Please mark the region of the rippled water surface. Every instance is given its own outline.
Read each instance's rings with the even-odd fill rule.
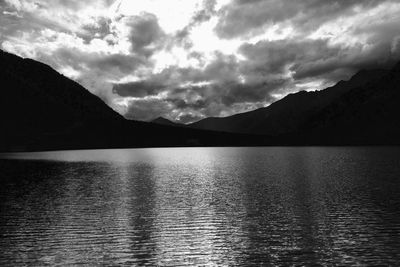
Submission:
[[[0,266],[108,265],[147,265],[151,266],[206,265],[238,266],[255,265],[279,266],[284,265],[369,265],[400,266],[400,148],[179,148],[79,151],[13,154],[0,155]]]

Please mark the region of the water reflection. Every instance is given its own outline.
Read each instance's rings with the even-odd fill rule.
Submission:
[[[78,264],[97,265],[191,265],[225,265],[232,266],[255,265],[396,265],[400,260],[397,252],[400,248],[399,176],[400,172],[400,148],[180,148],[176,149],[155,149],[53,152],[2,155],[0,161],[1,174],[0,203],[1,212],[0,221],[0,265],[74,265]]]

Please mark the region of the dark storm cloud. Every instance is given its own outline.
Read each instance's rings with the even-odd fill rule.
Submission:
[[[89,67],[105,70],[103,71],[112,71],[112,69],[118,69],[122,73],[129,74],[134,73],[137,68],[149,64],[141,58],[134,55],[116,54],[108,54],[93,60],[89,61]]]
[[[232,83],[233,84],[212,84],[204,86],[188,86],[181,88],[170,89],[165,92],[167,98],[158,98],[146,97],[132,100],[127,111],[125,116],[132,119],[136,119],[151,120],[161,116],[176,120],[182,123],[190,123],[209,116],[219,116],[228,115],[243,111],[243,107],[247,107],[247,111],[264,106],[265,101],[272,101],[273,99],[269,93],[277,88],[278,84],[255,84],[250,86]]]
[[[254,84],[244,84],[236,82],[224,82],[198,86],[189,86],[169,91],[167,101],[171,102],[178,108],[183,109],[188,108],[196,110],[206,109],[215,104],[226,108],[238,104],[249,102],[255,102],[264,101],[268,102],[272,100],[270,93],[274,91],[277,88],[285,84],[285,80],[279,80],[268,83],[267,82]]]
[[[154,118],[161,116],[165,116],[173,111],[179,111],[183,114],[191,114],[191,117],[217,116],[228,110],[235,111],[235,106],[239,105],[263,102],[271,102],[274,98],[269,94],[282,85],[287,81],[282,80],[269,83],[255,84],[241,84],[236,82],[216,83],[205,85],[191,85],[175,88],[163,87],[159,85],[144,84],[142,83],[127,84],[122,86],[114,86],[114,93],[124,96],[143,97],[143,99],[137,99],[131,102],[129,109],[126,115],[131,118],[139,118],[145,108],[148,111],[146,116]],[[165,94],[165,98],[151,98],[147,98],[161,91]],[[189,120],[184,121],[181,117],[179,121],[189,122]],[[163,114],[158,112],[169,110]],[[130,89],[125,91],[123,89]]]
[[[294,73],[293,78],[297,80],[307,78],[321,77],[337,83],[338,79],[344,79],[349,78],[349,76],[362,69],[387,68],[391,67],[396,62],[400,59],[399,55],[391,48],[395,40],[394,36],[386,39],[384,38],[377,40],[372,40],[376,38],[376,35],[371,35],[370,39],[371,43],[367,47],[361,44],[355,46],[349,47],[338,46],[329,48],[330,54],[321,54],[320,57],[313,60],[303,60],[295,61],[291,68]],[[400,34],[400,29],[398,29],[398,34]]]
[[[114,92],[121,96],[130,96],[135,97],[147,95],[156,95],[161,92],[173,89],[176,90],[173,92],[178,92],[182,89],[177,89],[183,84],[187,83],[191,84],[204,82],[218,85],[232,83],[238,83],[239,67],[237,60],[234,56],[227,56],[220,53],[215,53],[215,59],[208,64],[204,69],[200,69],[192,67],[181,68],[176,66],[172,66],[164,69],[159,73],[155,73],[147,77],[143,80],[139,81],[122,84],[114,84]],[[185,88],[190,88],[190,86],[182,86]],[[189,92],[186,89],[185,94]]]
[[[247,59],[247,62],[243,64],[243,71],[251,76],[260,77],[267,77],[271,75],[284,75],[289,70],[294,71],[294,78],[298,78],[314,77],[331,72],[335,67],[331,62],[341,56],[342,52],[340,46],[330,46],[327,40],[308,40],[289,40],[267,41],[261,41],[255,44],[245,44],[241,46],[240,50]],[[312,68],[312,66],[318,66],[318,68]]]
[[[294,26],[297,32],[314,30],[323,24],[331,20],[350,15],[355,13],[353,7],[365,8],[365,9],[388,2],[392,2],[395,0],[350,0],[342,1],[320,0],[304,0],[300,1],[284,0],[237,0],[228,5],[221,11],[221,15],[216,30],[217,34],[223,38],[232,38],[244,35],[250,35],[261,32],[265,26],[272,25],[279,23],[287,23]]]
[[[158,22],[158,18],[154,14],[148,13],[143,13],[137,16],[132,16],[127,18],[127,23],[131,29],[130,39],[132,46],[132,52],[148,57],[152,55],[154,51],[158,50],[163,45],[163,41],[166,36],[164,32],[160,26]]]
[[[180,69],[176,67],[165,68],[165,69],[158,73],[154,73],[142,80],[138,81],[131,82],[125,83],[117,83],[113,84],[113,92],[118,95],[124,97],[137,97],[154,96],[163,91],[166,91],[173,87],[177,87],[182,80],[178,78],[179,73]]]
[[[245,56],[247,60],[241,64],[241,72],[251,77],[267,77],[273,75],[284,75],[287,70],[291,71],[293,79],[297,80],[315,78],[323,78],[334,82],[340,79],[348,78],[348,76],[361,69],[366,69],[387,67],[399,60],[397,48],[393,45],[396,41],[396,36],[400,36],[400,28],[384,26],[375,30],[369,31],[368,47],[361,43],[353,46],[348,46],[341,44],[332,44],[329,39],[288,39],[273,41],[261,41],[255,44],[245,44],[240,47],[240,52]],[[363,33],[368,29],[363,28]]]
[[[256,34],[263,31],[263,27],[280,23],[287,23],[294,26],[297,32],[314,30],[322,24],[339,17],[354,14],[354,7],[364,8],[366,9],[387,2],[394,2],[394,0],[345,0],[341,1],[323,0],[304,0],[300,1],[286,0],[235,0],[220,11],[219,23],[216,27],[216,31],[219,36],[223,38],[231,38]]]
[[[273,81],[253,84],[244,84],[238,83],[240,84],[225,85],[227,89],[226,90],[225,94],[221,95],[221,101],[225,106],[229,107],[235,103],[250,102],[267,102],[265,103],[271,102],[274,98],[270,95],[276,89],[284,86],[287,81],[284,79],[280,79],[282,80],[277,80]]]
[[[114,84],[113,89],[113,93],[117,94],[120,96],[125,97],[129,96],[134,97],[143,97],[147,96],[156,95],[160,90],[164,88],[164,85],[155,83],[148,81],[137,81],[139,82],[135,82],[120,84]]]
[[[169,113],[173,110],[166,101],[158,99],[139,99],[130,103],[128,110],[125,115],[126,118],[136,120],[140,120],[149,121],[161,116]]]
[[[169,68],[169,75],[175,79],[179,78],[180,82],[190,82],[194,83],[203,82],[210,82],[219,84],[225,82],[238,81],[239,75],[239,63],[236,57],[232,55],[225,55],[220,52],[214,52],[214,59],[209,61],[203,69],[189,67],[185,68]]]
[[[266,95],[267,90],[258,90],[259,95],[254,93],[254,90],[247,91],[248,87],[242,87],[236,84],[232,84],[224,86],[220,85],[196,86],[188,86],[184,88],[172,89],[165,91],[167,98],[151,97],[147,96],[143,98],[138,98],[131,101],[128,109],[125,115],[127,118],[145,120],[151,120],[161,116],[173,119],[182,123],[192,122],[208,116],[218,116],[223,115],[228,109],[231,114],[241,111],[242,107],[234,105],[237,104],[251,103],[252,108],[257,108],[253,104],[255,99],[259,100],[262,99],[261,95]],[[235,90],[240,93],[236,99],[231,97]],[[260,88],[263,86],[257,86]],[[245,89],[245,91],[240,90]]]

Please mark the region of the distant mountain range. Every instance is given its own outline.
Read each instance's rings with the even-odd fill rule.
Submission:
[[[163,125],[173,126],[182,127],[186,127],[186,125],[174,122],[172,122],[172,121],[162,117],[159,117],[151,121],[153,123]]]
[[[189,125],[191,127],[199,129],[215,130],[229,132],[253,133],[271,135],[280,135],[298,131],[302,129],[305,124],[317,114],[336,101],[345,94],[358,87],[363,86],[385,75],[387,71],[379,70],[373,70],[371,71],[362,71],[353,76],[348,82],[342,81],[334,86],[321,91],[310,92],[302,91],[289,95],[267,107],[244,113],[222,118],[207,118]]]
[[[289,95],[267,107],[248,112],[220,118],[213,116],[185,126],[191,128],[225,132],[264,135],[277,138],[279,143],[304,145],[308,144],[335,145],[390,144],[400,144],[400,63],[390,70],[363,70],[357,73],[349,81],[340,81],[335,85],[324,90],[310,92],[302,91]],[[161,117],[153,122],[164,124],[173,125],[174,123]]]
[[[103,102],[77,83],[65,77],[46,65],[30,59],[26,59],[1,51],[0,56],[0,80],[1,84],[0,111],[0,151],[64,149],[165,146],[232,146],[255,145],[383,145],[400,144],[400,63],[390,70],[361,70],[348,81],[341,81],[334,86],[321,91],[309,92],[304,91],[289,95],[267,107],[223,118],[207,118],[189,125],[178,124],[163,118],[158,118],[151,123],[126,120]]]
[[[391,70],[364,70],[359,72],[348,81],[341,81],[334,86],[321,91],[307,92],[303,91],[289,95],[267,107],[244,113],[222,118],[207,118],[187,126],[191,128],[251,134],[261,134],[281,137],[289,142],[307,144],[400,144],[400,63]]]

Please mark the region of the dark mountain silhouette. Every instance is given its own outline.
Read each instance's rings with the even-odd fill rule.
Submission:
[[[185,125],[183,124],[178,124],[180,123],[173,122],[167,119],[162,117],[159,117],[151,121],[153,123],[163,125],[172,126],[185,127]]]
[[[302,127],[298,132],[299,136],[303,135],[303,140],[307,139],[308,143],[312,141],[319,143],[344,144],[400,144],[400,62],[392,70],[388,71],[383,75],[380,75],[364,85],[356,87],[344,93],[334,101],[312,116]]]
[[[267,107],[244,113],[222,118],[207,118],[195,123],[189,125],[189,127],[200,129],[214,130],[228,132],[250,133],[257,134],[275,135],[275,136],[299,131],[305,123],[317,113],[335,101],[343,94],[353,89],[366,84],[385,75],[388,71],[380,70],[371,70],[369,71],[361,71],[355,75],[348,81],[341,81],[334,86],[321,91],[308,92],[302,91],[297,93],[291,94]]]
[[[79,127],[88,123],[106,123],[110,121],[122,121],[124,118],[115,112],[101,100],[90,93],[77,83],[61,75],[47,65],[38,62],[30,59],[23,59],[1,51],[0,58],[0,79],[2,84],[1,97],[1,120],[3,128],[12,130],[17,129],[22,132],[28,132],[32,134],[41,133],[50,133],[69,130]]]
[[[79,84],[65,77],[46,65],[30,59],[26,59],[4,52],[0,50],[0,81],[1,85],[0,110],[0,151],[21,150],[40,150],[63,149],[93,148],[132,147],[165,146],[226,145],[253,145],[259,143],[265,143],[265,137],[252,137],[244,135],[236,135],[168,126],[144,122],[130,121],[125,119],[109,107],[99,98],[89,92]]]
[[[127,120],[110,108],[99,98],[93,95],[80,85],[58,73],[48,66],[33,60],[23,58],[1,51],[0,56],[0,81],[1,85],[0,110],[0,151],[105,148],[185,146],[242,146],[265,145],[335,145],[400,144],[400,128],[399,124],[400,104],[400,64],[391,70],[365,70],[358,73],[348,81],[342,81],[334,86],[321,91],[309,92],[301,92],[289,95],[265,108],[224,118],[209,118],[190,125],[181,125],[160,117],[151,123]]]
[[[289,95],[267,107],[244,113],[222,118],[207,118],[188,126],[194,128],[229,132],[278,136],[281,143],[305,145],[309,144],[334,145],[389,144],[400,144],[400,104],[400,63],[391,70],[361,70],[348,81],[341,81],[334,86],[320,91],[308,92],[304,91]]]

